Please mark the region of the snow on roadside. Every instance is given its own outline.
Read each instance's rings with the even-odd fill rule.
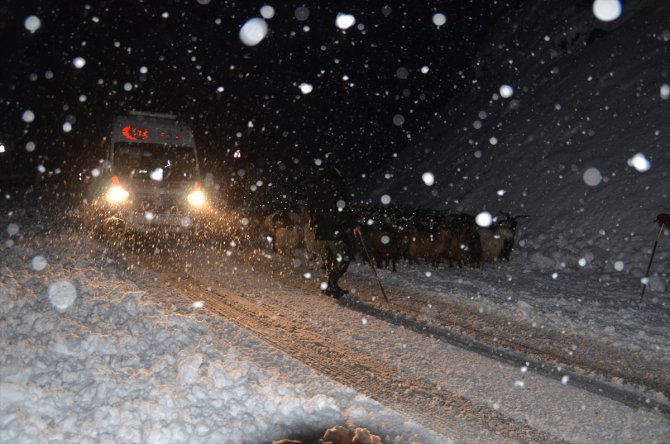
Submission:
[[[377,403],[323,377],[264,344],[248,332],[224,320],[211,318],[189,305],[173,291],[142,290],[124,276],[122,268],[75,236],[46,241],[25,225],[17,224],[19,231],[0,246],[0,335],[4,344],[0,351],[0,442],[34,442],[46,439],[63,442],[144,442],[148,443],[209,442],[257,443],[309,433],[313,440],[334,424],[364,424],[387,442],[437,442],[441,439]],[[39,266],[35,270],[34,259],[40,255]]]

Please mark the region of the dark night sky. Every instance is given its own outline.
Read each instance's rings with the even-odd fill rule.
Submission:
[[[298,160],[302,166],[333,151],[353,173],[367,172],[404,148],[440,115],[456,88],[467,88],[467,80],[458,73],[469,69],[478,46],[501,11],[515,1],[345,2],[341,1],[283,2],[220,1],[192,0],[139,1],[121,0],[100,2],[14,0],[0,4],[1,61],[0,80],[0,135],[11,151],[14,164],[43,164],[49,168],[84,167],[101,156],[100,142],[113,116],[131,109],[174,113],[191,123],[209,162],[231,163],[233,149],[240,148],[246,160],[259,165]],[[258,17],[264,3],[274,7],[275,16],[267,21],[271,32],[255,47],[244,46],[237,35],[241,26],[248,18]],[[343,32],[334,25],[337,12],[351,13],[357,24]],[[24,27],[24,19],[32,14],[40,18],[42,26],[33,34]],[[293,13],[300,5],[309,8],[309,19],[300,22]],[[437,27],[431,19],[437,11],[448,16],[446,25]],[[305,81],[315,87],[309,95],[301,94],[298,85]],[[37,117],[29,124],[22,120],[22,113],[29,108]],[[75,57],[83,57],[87,64],[79,70],[71,63]],[[65,121],[73,122],[73,130],[66,134],[61,127]],[[399,113],[405,118],[402,126],[395,125],[392,118]],[[31,140],[37,147],[30,154],[24,147]],[[397,75],[400,68],[408,70],[407,79]]]

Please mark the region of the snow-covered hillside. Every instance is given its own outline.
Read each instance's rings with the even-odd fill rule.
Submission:
[[[521,222],[520,250],[529,268],[546,272],[589,269],[607,275],[624,273],[634,279],[643,276],[658,228],[653,222],[657,213],[670,211],[670,86],[670,3],[662,1],[625,1],[622,16],[611,22],[600,21],[593,15],[592,2],[528,1],[520,9],[501,19],[480,51],[473,71],[464,74],[459,97],[447,104],[439,123],[398,155],[396,160],[375,173],[368,184],[375,201],[387,194],[393,203],[475,214],[485,210],[496,216],[499,210],[530,216]],[[670,268],[670,245],[659,248],[652,271],[652,286],[664,293]],[[433,173],[435,183],[429,186],[421,179],[425,172]]]

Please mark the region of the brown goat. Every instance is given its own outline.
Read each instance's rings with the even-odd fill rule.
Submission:
[[[476,225],[466,218],[460,217],[443,225],[442,226],[435,241],[433,251],[431,251],[431,263],[435,266],[439,265],[441,257],[446,257],[449,261],[451,267],[455,262],[461,269],[464,264],[479,268],[481,262],[482,250],[479,234],[476,228]]]
[[[392,266],[392,271],[396,272],[396,263],[398,259],[402,258],[404,249],[405,239],[405,235],[403,231],[398,228],[389,226],[375,231],[372,240],[372,250],[374,258],[376,262],[377,268],[388,268],[390,263]]]
[[[419,264],[419,258],[425,258],[427,262],[430,261],[430,252],[435,236],[425,231],[421,231],[411,227],[408,237],[407,254],[408,262],[411,264]]]
[[[455,235],[449,227],[442,227],[431,246],[429,253],[430,262],[434,267],[438,267],[443,257],[448,258],[450,268],[456,263],[461,269],[465,258],[463,246],[457,235]]]
[[[270,237],[272,250],[277,251],[286,252],[303,246],[303,230],[300,215],[296,213],[285,211],[278,211],[265,217],[263,224],[266,234]]]

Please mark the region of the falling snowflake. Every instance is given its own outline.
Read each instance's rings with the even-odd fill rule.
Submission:
[[[77,294],[76,290],[73,284],[68,281],[60,280],[49,285],[48,290],[48,297],[51,303],[57,311],[62,312],[66,311],[74,302],[76,300]]]
[[[268,29],[267,23],[261,18],[251,18],[240,28],[239,37],[243,44],[250,46],[254,46],[260,43],[265,37],[267,35]]]
[[[341,29],[344,30],[348,29],[356,23],[356,20],[354,16],[350,14],[342,13],[338,13],[336,19],[336,26]]]
[[[588,168],[583,174],[583,179],[586,184],[590,186],[596,186],[601,183],[603,178],[600,171],[596,168]]]
[[[505,84],[504,84],[499,87],[500,96],[504,98],[508,98],[511,97],[514,93],[513,87],[509,85]]]
[[[480,212],[476,217],[475,220],[478,226],[483,227],[490,227],[493,221],[492,215],[488,212],[486,211],[482,211],[484,212]]]
[[[77,57],[73,59],[72,64],[78,69],[82,69],[86,64],[86,60],[82,57]]]
[[[261,16],[265,19],[270,19],[274,17],[275,13],[275,11],[273,7],[269,5],[263,5],[260,10]]]
[[[432,186],[433,185],[435,181],[433,173],[429,172],[425,172],[424,174],[423,172],[422,178],[423,182],[428,186]]]
[[[30,110],[25,110],[22,115],[22,120],[27,123],[30,123],[34,121],[35,119],[35,114]]]
[[[299,86],[300,91],[301,89],[302,94],[306,95],[312,92],[313,90],[313,85],[312,85],[308,83],[301,83]]]
[[[595,0],[592,7],[594,15],[600,20],[606,22],[612,21],[618,19],[622,12],[622,6],[620,0]]]
[[[437,13],[433,15],[432,20],[435,25],[439,27],[444,25],[447,22],[447,18],[445,14],[441,13]]]
[[[41,21],[37,16],[33,15],[31,15],[26,18],[24,22],[24,26],[26,30],[27,30],[31,33],[35,33],[41,26]]]
[[[644,172],[648,171],[651,167],[651,163],[645,155],[641,153],[637,153],[632,157],[628,160],[628,165],[640,172]]]

